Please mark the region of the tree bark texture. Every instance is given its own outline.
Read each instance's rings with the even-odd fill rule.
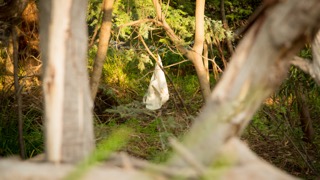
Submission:
[[[75,163],[82,160],[93,150],[94,146],[93,124],[92,117],[92,101],[90,94],[86,62],[87,54],[87,35],[86,16],[87,0],[54,0],[46,1],[42,0],[40,3],[40,12],[41,16],[40,21],[40,34],[42,55],[44,71],[43,84],[43,88],[45,96],[45,148],[47,160],[54,163],[67,162]]]
[[[192,127],[184,139],[183,144],[200,164],[207,166],[214,162],[217,157],[217,150],[229,139],[234,136],[240,135],[249,122],[253,115],[262,103],[280,84],[286,76],[292,56],[299,50],[306,40],[306,35],[312,29],[317,29],[319,25],[320,15],[320,2],[316,0],[308,1],[291,0],[289,1],[280,1],[279,4],[266,11],[266,16],[260,19],[254,24],[238,46],[225,73],[211,95],[210,98]],[[171,166],[188,166],[181,155],[175,154],[170,161]]]
[[[92,99],[94,100],[96,96],[98,89],[101,76],[102,72],[103,64],[106,58],[107,54],[108,46],[111,33],[112,21],[111,23],[112,17],[112,9],[114,2],[114,0],[104,0],[103,3],[103,20],[100,31],[99,36],[99,41],[97,54],[95,58],[92,75],[90,80],[91,94]]]

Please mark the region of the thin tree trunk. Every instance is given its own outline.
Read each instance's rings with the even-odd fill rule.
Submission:
[[[103,20],[100,31],[99,36],[99,41],[97,54],[94,63],[92,75],[90,80],[91,94],[92,99],[94,100],[96,96],[98,89],[101,76],[102,72],[103,64],[106,58],[107,54],[107,53],[111,31],[112,21],[111,23],[112,17],[112,9],[114,2],[114,0],[104,0],[103,5]]]
[[[21,90],[22,88],[19,83],[19,79],[18,72],[19,74],[18,57],[18,52],[19,46],[16,27],[15,25],[13,28],[12,26],[12,38],[13,50],[13,54],[14,74],[14,80],[15,94],[17,99],[17,103],[18,123],[18,139],[20,150],[20,155],[21,159],[25,159],[26,158],[25,153],[25,144],[23,136],[23,126],[24,120],[23,122],[22,105],[22,101]]]
[[[206,101],[210,94],[211,93],[209,80],[207,77],[207,70],[206,70],[202,56],[204,44],[204,16],[205,4],[205,0],[196,0],[196,10],[195,15],[196,19],[195,38],[194,42],[195,42],[193,47],[192,56],[193,56],[192,61],[196,70],[199,82],[200,82],[200,86],[202,94],[204,101]]]
[[[75,163],[81,161],[91,153],[94,147],[93,123],[91,110],[93,105],[90,92],[86,62],[87,54],[87,39],[88,41],[86,18],[87,0],[51,0],[47,1],[41,0],[40,5],[41,12],[40,25],[41,30],[40,32],[41,46],[44,72],[43,83],[43,87],[45,98],[45,148],[47,161],[56,163],[65,162]]]

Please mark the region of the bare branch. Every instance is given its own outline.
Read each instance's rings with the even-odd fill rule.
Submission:
[[[299,68],[303,71],[308,74],[311,74],[313,70],[312,69],[312,64],[311,60],[303,58],[296,56],[292,59],[291,64]]]
[[[313,41],[312,46],[312,50],[313,60],[306,59],[296,56],[295,56],[291,62],[291,64],[299,68],[303,71],[308,74],[320,85],[320,30],[316,35]]]

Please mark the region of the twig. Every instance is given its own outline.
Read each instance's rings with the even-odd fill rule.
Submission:
[[[171,67],[181,64],[185,62],[189,62],[191,60],[182,60],[182,61],[168,65],[169,66],[164,66],[163,68],[165,69]]]
[[[152,22],[159,25],[163,25],[162,24],[161,22],[154,19],[139,19],[141,20],[132,21],[125,24],[123,24],[117,27],[118,30],[124,27],[131,26],[135,26],[139,25],[143,23],[150,22]]]
[[[250,123],[252,124],[250,124],[253,128],[264,140],[268,140],[268,139],[258,128],[253,125],[255,124]]]

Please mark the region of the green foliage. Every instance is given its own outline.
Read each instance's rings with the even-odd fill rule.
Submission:
[[[225,3],[226,13],[226,17],[229,21],[233,21],[247,19],[252,14],[254,10],[260,2],[259,1],[255,2],[251,0],[243,1],[230,0],[226,0]]]
[[[88,26],[91,28],[89,29],[93,29],[96,25],[101,23],[101,12],[102,0],[90,0],[88,6],[87,14],[87,18]]]
[[[152,61],[150,60],[149,56],[146,55],[142,53],[143,54],[140,54],[139,62],[138,65],[138,69],[141,71],[145,70],[145,64],[147,63],[151,65],[153,65]]]
[[[189,15],[193,16],[195,13],[195,1],[191,0],[174,0],[169,2],[172,4],[170,4],[173,8],[178,9],[180,9],[185,12]]]
[[[210,43],[214,43],[215,44],[225,40],[226,39],[230,39],[234,36],[233,35],[232,31],[227,30],[223,28],[223,25],[221,21],[216,21],[209,18],[206,18],[205,21],[205,29],[206,29],[205,33],[205,37],[206,41],[210,44]]]
[[[113,23],[114,27],[118,27],[129,22],[141,19],[145,19],[151,16],[151,17],[155,17],[155,13],[154,8],[151,1],[145,0],[118,0],[120,1],[116,1],[114,6],[113,13],[114,18],[113,19]],[[134,31],[134,27],[126,26],[119,29],[119,33],[117,34],[121,39],[125,40],[129,40],[129,39]],[[143,24],[140,28],[139,30],[139,34],[146,38],[148,37],[148,32],[150,28],[147,24]]]
[[[310,44],[306,44],[304,48],[300,51],[300,57],[311,59],[312,59],[312,55],[311,46]]]
[[[44,135],[42,121],[41,116],[42,118],[42,111],[38,109],[31,106],[26,113],[25,111],[24,114],[24,138],[26,150],[26,155],[29,159],[30,158],[34,156],[43,152],[44,148]]]
[[[5,97],[0,97],[1,101],[0,110],[0,156],[8,156],[12,155],[19,154],[18,129],[18,116],[16,112],[16,107],[15,103],[12,97],[3,98]],[[43,143],[43,137],[41,117],[42,115],[41,111],[34,108],[30,105],[31,106],[24,109],[24,127],[23,132],[26,150],[26,157],[30,158],[42,152],[44,148]]]
[[[166,15],[166,20],[172,29],[174,29],[175,33],[188,44],[189,44],[192,39],[189,38],[193,37],[195,30],[195,17],[193,16],[188,15],[187,13],[182,10],[178,9],[175,9],[171,7],[169,7],[167,12]]]

